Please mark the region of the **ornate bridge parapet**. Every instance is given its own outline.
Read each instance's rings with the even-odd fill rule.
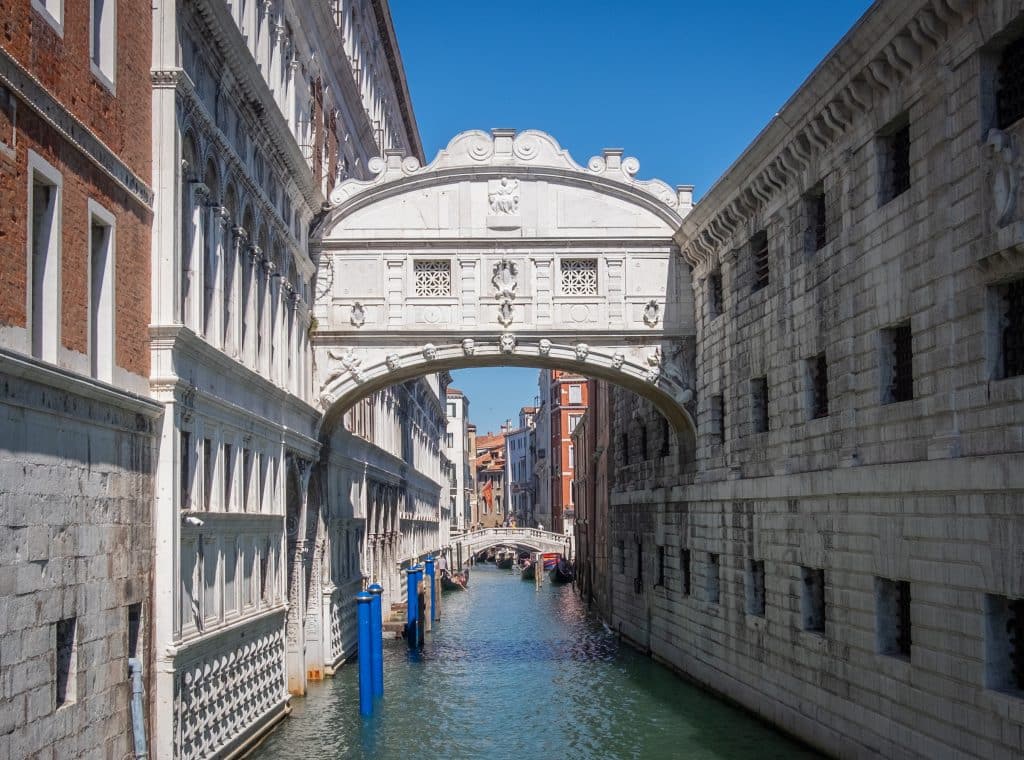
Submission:
[[[571,556],[572,552],[572,537],[552,532],[533,528],[512,528],[496,527],[467,532],[452,542],[454,547],[461,545],[464,559],[487,548],[505,545],[515,545],[527,547],[536,551],[560,553]]]
[[[549,135],[535,131],[494,130],[460,133],[428,166],[394,153],[371,163],[374,179],[344,181],[331,195],[332,206],[313,238],[318,260],[314,345],[321,404],[330,415],[345,409],[361,397],[384,386],[430,372],[476,366],[515,365],[564,369],[609,380],[650,398],[678,428],[692,427],[695,313],[688,271],[672,238],[691,206],[691,188],[672,189],[658,180],[637,181],[638,162],[611,148],[581,167]]]

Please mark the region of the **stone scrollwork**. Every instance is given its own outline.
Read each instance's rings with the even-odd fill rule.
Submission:
[[[510,333],[505,333],[500,336],[499,345],[501,352],[505,354],[511,354],[515,351],[517,343],[516,337]]]
[[[649,327],[655,327],[660,320],[660,308],[658,303],[655,299],[651,299],[646,305],[643,312],[643,322]]]

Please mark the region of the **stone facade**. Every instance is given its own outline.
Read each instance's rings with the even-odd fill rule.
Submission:
[[[615,391],[611,445],[615,464],[609,544],[612,595],[604,610],[612,626],[652,655],[830,754],[843,757],[1018,757],[1024,750],[1024,684],[1015,673],[1024,582],[1020,570],[1024,466],[1024,381],[1018,361],[1022,320],[1018,142],[1021,122],[1011,93],[1024,18],[1019,2],[877,2],[686,219],[676,240],[692,268],[697,320],[697,435],[659,449],[657,413],[646,402]]]

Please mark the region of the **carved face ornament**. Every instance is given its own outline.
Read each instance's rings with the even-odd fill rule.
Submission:
[[[502,353],[509,354],[513,353],[516,347],[516,337],[510,333],[505,333],[500,336],[499,346]]]

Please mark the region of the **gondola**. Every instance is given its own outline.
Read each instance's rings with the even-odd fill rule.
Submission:
[[[565,558],[560,558],[555,566],[550,573],[550,578],[552,583],[568,583],[574,581],[574,571],[572,566]]]
[[[468,582],[468,572],[462,573],[452,574],[447,571],[443,571],[441,575],[441,585],[443,591],[463,591],[467,590]]]
[[[496,564],[499,569],[511,569],[513,562],[513,554],[507,554],[502,556],[497,559]]]
[[[536,570],[536,564],[530,560],[526,560],[522,566],[521,578],[524,580],[535,580]]]

